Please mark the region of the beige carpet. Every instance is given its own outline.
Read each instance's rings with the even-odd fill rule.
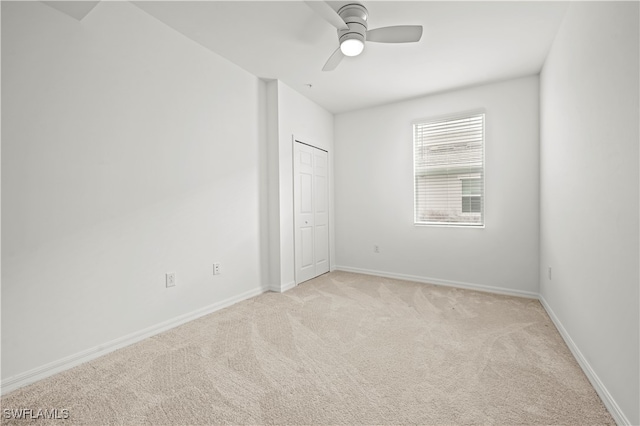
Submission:
[[[356,424],[615,424],[538,301],[334,271],[281,294],[266,293],[14,392],[2,398],[2,408],[68,409],[70,417],[65,423],[90,424]]]

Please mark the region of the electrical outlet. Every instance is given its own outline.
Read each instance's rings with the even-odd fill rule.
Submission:
[[[176,274],[174,273],[166,273],[166,287],[172,287],[176,285]]]
[[[548,277],[550,281],[552,278],[552,269],[549,265],[548,270]]]
[[[213,274],[215,275],[219,275],[221,272],[221,268],[220,263],[214,263],[213,266]]]
[[[373,248],[373,252],[376,253],[380,253],[379,247],[378,245],[374,245]]]

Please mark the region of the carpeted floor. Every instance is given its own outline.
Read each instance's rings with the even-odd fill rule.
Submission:
[[[67,409],[71,417],[64,423],[91,424],[355,424],[615,424],[538,301],[334,271],[307,282],[283,294],[266,293],[3,396],[2,408]],[[40,420],[32,422],[41,425],[49,422]]]

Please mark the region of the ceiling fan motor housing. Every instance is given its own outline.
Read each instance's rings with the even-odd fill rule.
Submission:
[[[366,38],[368,11],[362,4],[352,3],[354,4],[348,4],[342,7],[338,11],[338,15],[342,18],[349,28],[342,30],[338,30],[339,42],[342,43],[347,40],[352,39],[360,40],[364,44]]]

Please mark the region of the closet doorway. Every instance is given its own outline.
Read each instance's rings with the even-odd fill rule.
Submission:
[[[295,282],[299,284],[329,271],[329,219],[328,196],[328,152],[295,140],[294,145],[294,184],[295,270]]]

